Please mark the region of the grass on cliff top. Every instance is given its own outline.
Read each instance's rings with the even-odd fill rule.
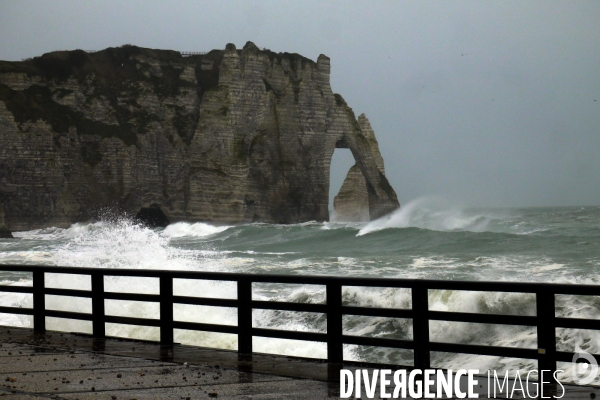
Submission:
[[[0,61],[0,73],[9,72],[22,72],[32,75],[39,75],[47,80],[64,81],[72,76],[78,79],[84,79],[91,73],[110,76],[114,74],[118,67],[127,62],[131,56],[140,55],[166,63],[173,62],[181,64],[195,64],[194,60],[181,56],[179,52],[170,50],[158,50],[142,48],[135,46],[125,45],[120,47],[110,48],[92,53],[88,53],[82,50],[64,51],[57,51],[44,54],[22,62],[16,62]],[[124,69],[120,74],[130,75]],[[135,79],[137,73],[129,77]]]
[[[148,49],[129,45],[89,53],[82,50],[52,52],[21,62],[0,61],[0,73],[24,73],[30,76],[40,76],[44,81],[39,85],[34,85],[24,91],[15,91],[5,86],[0,87],[0,96],[19,123],[41,120],[47,121],[56,133],[66,133],[70,126],[75,126],[79,134],[90,134],[105,137],[119,137],[126,145],[137,144],[137,134],[145,133],[150,123],[162,121],[159,117],[148,112],[137,103],[137,99],[149,88],[161,98],[169,98],[179,95],[181,87],[196,90],[200,102],[206,91],[216,88],[219,82],[219,67],[223,59],[224,50],[214,50],[204,55],[184,57],[177,51]],[[59,88],[71,79],[75,80],[78,84],[91,86],[92,90],[87,90],[85,94],[87,103],[96,98],[108,103],[114,112],[118,125],[111,125],[89,120],[81,113],[69,107],[60,105],[54,98],[63,98],[71,93],[69,88]],[[183,107],[173,106],[172,126],[185,143],[190,143],[199,120],[199,110],[187,110]],[[256,50],[266,54],[272,62],[281,63],[283,59],[289,59],[295,101],[298,102],[299,88],[297,70],[315,62],[296,53],[275,53],[269,50]],[[197,84],[180,79],[181,66],[194,65]],[[213,68],[206,70],[201,68],[203,58],[213,60]],[[146,58],[159,67],[137,61],[135,57]],[[172,144],[174,138],[168,133],[167,137]],[[271,89],[265,84],[266,90]]]
[[[198,90],[195,83],[180,79],[181,68],[176,66],[186,64],[196,66],[197,60],[181,57],[179,52],[167,50],[155,50],[126,45],[118,48],[110,48],[93,53],[87,53],[81,50],[52,52],[23,62],[0,62],[0,73],[24,73],[30,76],[41,76],[45,82],[52,82],[51,85],[34,85],[26,90],[17,92],[5,86],[0,87],[0,99],[4,101],[17,122],[36,121],[40,119],[48,122],[56,133],[65,133],[69,126],[76,126],[79,134],[93,134],[105,137],[118,137],[127,145],[136,144],[137,134],[145,132],[149,123],[160,122],[160,118],[149,113],[137,103],[137,99],[149,84],[160,99],[179,95],[181,88],[187,87],[193,90]],[[53,96],[63,97],[69,94],[66,89],[49,89],[66,83],[70,79],[74,79],[81,85],[89,85],[94,89],[86,92],[86,103],[96,98],[108,101],[118,122],[117,126],[89,120],[80,113],[53,100]],[[188,113],[184,108],[176,108],[172,122],[178,134],[184,142],[190,142],[199,117],[197,110]],[[136,60],[133,56],[142,56],[160,64],[158,71],[155,69],[149,73],[151,67]],[[216,76],[203,77],[207,86],[218,80]]]

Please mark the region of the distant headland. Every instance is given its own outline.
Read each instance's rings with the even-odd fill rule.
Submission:
[[[225,49],[195,54],[141,48],[129,45],[92,52],[80,50],[54,52],[19,62],[0,61],[0,231],[7,232],[53,226],[63,227],[93,218],[96,211],[108,207],[162,223],[185,220],[231,223],[255,222],[286,223],[328,220],[330,165],[335,148],[350,148],[356,162],[335,200],[336,215],[345,220],[375,219],[400,207],[396,195],[385,176],[383,162],[373,130],[364,114],[357,118],[341,96],[330,89],[330,58],[320,54],[316,62],[297,54],[275,53],[248,42],[240,51],[231,43]]]

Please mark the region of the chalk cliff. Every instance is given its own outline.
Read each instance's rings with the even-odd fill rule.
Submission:
[[[330,59],[321,54],[315,62],[299,55],[261,50],[249,41],[241,51],[230,43],[222,50],[186,57],[177,52],[125,46],[89,53],[80,50],[50,53],[22,62],[0,62],[0,202],[6,227],[12,231],[50,226],[65,226],[92,218],[100,210],[108,208],[137,213],[143,209],[160,209],[169,221],[253,222],[295,223],[311,220],[328,221],[329,172],[332,154],[336,147],[350,148],[363,178],[370,218],[381,216],[399,207],[396,195],[384,175],[382,159],[367,118],[357,118],[342,97],[330,90]]]

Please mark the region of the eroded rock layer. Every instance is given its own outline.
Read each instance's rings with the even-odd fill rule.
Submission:
[[[349,147],[365,180],[371,219],[398,208],[396,195],[378,165],[381,155],[373,153],[372,135],[339,95],[332,93],[329,81],[330,59],[322,54],[316,63],[299,55],[260,50],[249,41],[242,51],[230,44],[223,50],[215,50],[203,55],[184,57],[178,52],[144,49],[129,45],[88,54],[82,51],[54,52],[23,62],[0,62],[0,203],[3,207],[5,226],[12,231],[50,226],[64,226],[89,219],[104,209],[124,210],[134,215],[144,208],[160,209],[170,221],[261,222],[291,223],[328,220],[329,170],[334,147]]]

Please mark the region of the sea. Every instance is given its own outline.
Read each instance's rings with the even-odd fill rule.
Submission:
[[[72,267],[113,268],[239,272],[257,274],[310,275],[436,279],[457,281],[550,282],[581,284],[600,284],[600,206],[578,207],[487,209],[463,208],[435,198],[421,198],[408,203],[391,215],[366,223],[327,222],[310,222],[288,225],[258,223],[234,225],[223,225],[198,222],[176,222],[164,228],[148,228],[127,217],[109,214],[97,221],[74,224],[66,229],[54,227],[13,233],[16,239],[0,239],[0,264],[47,265]],[[429,291],[429,307],[433,310],[525,315],[535,315],[535,298],[531,294],[463,291]],[[537,348],[535,327],[527,327],[431,321],[430,338],[435,341],[532,348]],[[537,369],[537,362],[533,360],[433,352],[431,356],[433,367],[507,371],[511,374]],[[343,322],[345,334],[412,340],[412,320],[372,317],[346,316]],[[326,318],[323,314],[254,310],[253,326],[297,331],[326,332]],[[343,304],[372,307],[411,308],[411,293],[405,289],[344,287]],[[253,286],[253,299],[323,304],[325,298],[324,286],[266,284]],[[314,358],[326,358],[325,343],[259,338],[254,338],[254,351]],[[389,348],[346,345],[344,349],[344,359],[401,365],[412,365],[412,351]],[[236,325],[236,311],[230,308],[176,305],[174,315],[176,320]],[[557,316],[600,319],[600,296],[557,296]],[[600,333],[588,330],[556,329],[558,350],[600,353]],[[209,297],[236,298],[236,287],[230,283],[192,280],[174,280],[175,294]],[[175,342],[235,350],[238,342],[235,335],[185,331],[175,331]],[[158,304],[153,303],[106,300],[106,314],[151,318],[159,316]],[[106,290],[158,294],[158,280],[151,278],[107,278],[105,284]],[[158,329],[107,323],[107,335],[152,340],[159,339]],[[47,308],[66,311],[91,312],[90,300],[47,295]],[[90,289],[90,278],[78,275],[46,274],[47,285],[62,288]],[[47,329],[91,333],[91,322],[47,318]],[[0,306],[32,307],[32,295],[0,292]],[[31,286],[31,274],[0,272],[0,284]],[[0,325],[28,327],[33,323],[28,316],[0,314]],[[575,363],[559,363],[561,381],[570,382]]]

